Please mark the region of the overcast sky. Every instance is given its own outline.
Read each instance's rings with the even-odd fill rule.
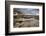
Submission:
[[[18,11],[24,14],[31,15],[29,14],[34,15],[38,15],[39,13],[39,9],[35,9],[29,8],[15,8],[14,11]]]

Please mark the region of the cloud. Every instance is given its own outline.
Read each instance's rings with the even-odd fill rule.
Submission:
[[[16,8],[13,10],[18,11],[24,14],[31,15],[39,15],[39,9],[35,9],[29,8]]]

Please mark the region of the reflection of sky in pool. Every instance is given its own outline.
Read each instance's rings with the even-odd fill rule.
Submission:
[[[38,15],[39,13],[39,9],[35,9],[27,8],[14,8],[15,13],[17,11],[18,11],[24,14],[31,15],[29,14],[34,15]]]

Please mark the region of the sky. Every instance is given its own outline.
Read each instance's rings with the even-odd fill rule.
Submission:
[[[24,14],[29,15],[39,15],[39,9],[35,9],[29,8],[14,8],[14,11],[18,11]]]

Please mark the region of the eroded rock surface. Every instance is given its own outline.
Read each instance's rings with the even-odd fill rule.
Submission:
[[[39,25],[39,20],[38,20],[34,18],[29,18],[31,19],[23,19],[24,21],[20,23],[16,23],[15,26],[16,27],[38,27]]]

